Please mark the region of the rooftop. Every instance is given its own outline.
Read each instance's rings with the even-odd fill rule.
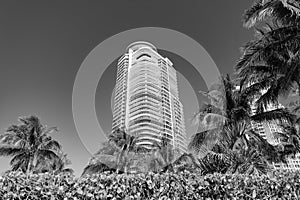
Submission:
[[[157,52],[157,51],[156,47],[152,44],[148,42],[144,41],[138,41],[134,42],[129,45],[128,46],[126,49],[127,52],[129,49],[133,49],[131,50],[135,51],[143,47],[149,47],[153,49],[153,50]]]

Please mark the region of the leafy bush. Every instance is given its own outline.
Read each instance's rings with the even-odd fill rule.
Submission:
[[[60,199],[64,200],[73,199],[84,199],[88,200],[95,199],[190,199],[276,199],[297,199],[300,195],[300,172],[295,172],[279,171],[274,173],[273,177],[266,176],[232,175],[216,174],[201,176],[196,173],[182,172],[177,174],[171,173],[165,173],[157,174],[153,173],[130,175],[105,173],[85,176],[80,178],[76,178],[69,174],[36,174],[28,175],[18,172],[11,172],[3,175],[0,179],[0,199],[6,200],[7,199]]]

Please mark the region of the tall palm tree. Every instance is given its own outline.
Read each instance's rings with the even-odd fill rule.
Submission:
[[[251,27],[260,25],[259,22],[263,22],[263,28],[256,28],[257,32],[257,38],[254,40],[246,44],[243,50],[243,54],[237,64],[236,69],[239,78],[249,83],[252,91],[252,95],[257,95],[263,90],[267,90],[257,101],[258,112],[263,112],[269,103],[277,104],[278,96],[286,96],[295,88],[300,89],[300,31],[300,11],[299,1],[293,0],[257,0],[251,8],[246,11],[244,17],[244,25],[249,28]]]
[[[240,158],[236,155],[245,152],[251,157],[252,153],[249,149],[256,148],[254,144],[260,144],[261,147],[264,146],[264,152],[261,148],[259,153],[265,153],[267,155],[275,148],[259,135],[253,128],[251,124],[255,121],[263,121],[284,118],[288,120],[292,120],[292,116],[284,109],[278,109],[256,114],[251,114],[251,102],[253,101],[253,97],[249,93],[249,89],[243,89],[242,84],[238,87],[236,87],[236,83],[227,75],[226,77],[221,77],[221,84],[218,84],[206,94],[210,100],[210,103],[205,103],[196,116],[204,129],[202,132],[197,133],[192,137],[189,145],[189,149],[195,152],[199,159],[200,165],[204,166],[204,168],[211,168],[211,164],[215,165],[213,168],[218,171],[226,171],[234,163],[239,163]]]
[[[42,125],[38,117],[34,116],[27,117],[20,117],[19,120],[22,123],[18,125],[11,125],[6,131],[6,132],[0,135],[0,156],[8,156],[12,157],[10,163],[12,170],[21,170],[28,173],[36,170],[41,168],[42,163],[47,163],[53,168],[53,165],[58,166],[53,169],[59,168],[65,164],[59,154],[62,152],[62,148],[58,141],[57,141],[50,136],[51,132],[58,131],[56,127],[47,128],[45,125]]]

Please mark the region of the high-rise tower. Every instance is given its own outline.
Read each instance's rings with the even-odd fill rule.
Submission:
[[[169,142],[176,148],[185,153],[187,146],[183,111],[183,107],[179,99],[176,72],[171,61],[167,58],[162,57],[157,51],[155,46],[147,42],[140,41],[130,44],[126,49],[125,53],[118,61],[117,77],[115,90],[112,132],[119,128],[127,130],[130,134],[139,136],[139,144],[150,149],[155,141],[159,142],[162,135],[168,138]]]

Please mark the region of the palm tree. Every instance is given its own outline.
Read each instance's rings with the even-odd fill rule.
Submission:
[[[137,144],[138,140],[138,137],[128,134],[124,130],[118,129],[110,134],[107,141],[103,143],[101,148],[96,152],[85,169],[83,174],[92,173],[96,173],[104,171],[116,171],[116,173],[125,172],[123,173],[128,173],[128,171],[132,166],[133,162],[139,154],[148,151]]]
[[[183,153],[178,149],[173,147],[173,146],[170,142],[170,141],[165,134],[162,134],[159,142],[154,142],[153,144],[153,148],[150,153],[146,155],[145,162],[147,162],[147,169],[148,171],[159,172],[164,172],[169,171],[173,172],[175,171],[190,170],[194,170],[200,167],[198,161],[193,153],[189,152],[189,153],[185,152]]]
[[[117,162],[118,154],[120,154],[120,149],[116,145],[111,142],[107,141],[106,141],[104,142],[103,142],[100,149],[93,155],[88,164],[84,169],[82,175],[100,173],[107,171],[111,172],[115,172],[117,168]]]
[[[153,149],[151,151],[148,164],[149,166],[149,171],[153,171],[158,172],[162,170],[163,171],[173,171],[173,163],[175,160],[176,155],[179,155],[179,150],[174,148],[173,145],[171,145],[169,140],[166,135],[163,134],[161,137],[159,142],[154,141],[153,145]]]
[[[204,130],[192,136],[189,146],[189,150],[195,152],[203,169],[210,172],[214,171],[225,172],[235,163],[240,165],[243,163],[237,155],[247,151],[244,155],[249,155],[249,159],[254,154],[250,150],[254,148],[260,150],[259,153],[271,159],[272,157],[268,156],[276,148],[271,145],[257,133],[252,127],[252,123],[256,121],[261,122],[276,119],[283,119],[292,120],[292,116],[284,109],[278,109],[252,115],[251,110],[251,102],[253,101],[253,97],[249,93],[249,89],[243,89],[242,84],[238,87],[236,87],[236,83],[227,75],[226,77],[221,77],[221,84],[218,84],[206,94],[211,101],[210,103],[206,103],[200,110],[196,117],[202,126]],[[256,148],[255,144],[259,144],[261,148]],[[237,167],[230,171],[235,171],[239,168]]]
[[[10,164],[13,171],[17,170],[21,170],[27,173],[40,169],[43,164],[47,163],[51,168],[56,170],[60,168],[61,170],[65,163],[60,155],[62,152],[62,148],[58,141],[57,141],[50,136],[51,132],[58,131],[56,127],[47,128],[46,126],[42,125],[38,117],[34,116],[30,116],[28,117],[20,117],[19,120],[22,123],[18,125],[12,125],[8,128],[4,134],[0,135],[0,156],[8,156],[12,157]]]
[[[134,154],[139,153],[147,152],[147,149],[137,144],[139,140],[139,137],[128,134],[123,130],[119,129],[111,133],[108,137],[109,141],[116,145],[120,150],[120,153],[118,154],[117,161],[117,168],[116,172],[118,173],[123,167],[126,174],[128,168],[129,158],[133,159]]]
[[[263,112],[267,105],[271,103],[277,104],[278,96],[286,96],[295,88],[300,89],[300,54],[299,50],[300,44],[300,9],[299,2],[294,0],[260,0],[255,2],[253,6],[247,10],[244,16],[244,25],[249,28],[259,24],[259,22],[264,22],[264,29],[260,28],[257,28],[257,38],[254,40],[246,44],[243,50],[243,54],[237,64],[236,69],[239,78],[244,81],[249,83],[252,95],[258,95],[262,90],[266,90],[265,94],[261,95],[257,102],[258,112]]]

